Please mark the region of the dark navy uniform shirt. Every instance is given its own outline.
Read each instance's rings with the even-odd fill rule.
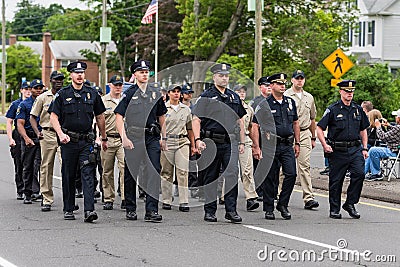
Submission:
[[[293,99],[287,96],[283,96],[282,103],[280,103],[271,95],[266,98],[266,102],[260,102],[258,108],[256,108],[256,116],[254,116],[253,121],[258,124],[267,131],[272,132],[281,137],[286,138],[294,134],[293,127],[293,122],[298,120],[298,117],[295,102]],[[267,110],[267,107],[263,108],[262,106],[268,104],[270,111],[270,115],[268,111],[267,114],[259,114],[260,110]],[[272,116],[274,119],[275,129],[269,129],[274,125],[268,122],[268,118]],[[263,125],[266,124],[266,126]]]
[[[70,85],[59,90],[49,108],[49,113],[53,112],[58,116],[61,127],[73,132],[88,133],[92,131],[92,127],[94,116],[100,115],[106,110],[101,98],[97,91],[91,87],[84,85],[81,90],[74,89],[72,85]]]
[[[207,131],[219,134],[231,134],[235,133],[235,128],[238,128],[236,121],[240,118],[247,114],[238,95],[230,89],[225,89],[225,93],[223,94],[213,85],[211,88],[202,93],[200,97],[197,101],[192,110],[193,114],[200,118],[201,122],[201,129]]]
[[[5,116],[7,118],[14,120],[14,125],[16,128],[17,124],[17,121],[15,120],[17,112],[18,107],[21,102],[22,102],[22,98],[20,98],[12,102]]]
[[[368,118],[363,110],[361,106],[357,105],[355,102],[351,102],[350,106],[347,106],[340,100],[335,103],[329,106],[325,112],[323,116],[317,125],[321,127],[324,131],[328,126],[328,133],[327,138],[332,141],[353,141],[361,139],[360,135],[360,131],[368,128],[370,124]]]
[[[24,100],[19,104],[16,115],[16,120],[21,119],[25,120],[24,127],[27,131],[33,131],[33,129],[30,122],[30,114],[34,101],[35,101],[31,95],[30,97]],[[41,132],[41,128],[39,124],[39,117],[37,117],[36,122],[37,120],[39,132],[40,130]]]
[[[115,108],[114,113],[117,113],[125,117],[127,110],[130,116],[127,116],[126,121],[128,125],[132,126],[132,125],[145,128],[150,128],[152,124],[157,123],[157,117],[161,116],[167,113],[167,109],[163,100],[160,92],[158,89],[148,86],[143,94],[142,90],[135,84],[130,87],[124,92],[120,101],[117,107]]]

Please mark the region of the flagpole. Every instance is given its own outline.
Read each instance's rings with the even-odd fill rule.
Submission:
[[[156,16],[155,33],[155,71],[155,82],[158,82],[158,74],[157,76],[158,68],[158,12],[158,0],[157,2],[157,9]]]

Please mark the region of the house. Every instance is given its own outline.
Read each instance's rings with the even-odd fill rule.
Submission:
[[[43,42],[33,41],[17,41],[16,35],[10,35],[10,45],[19,44],[29,47],[38,54],[41,55],[42,63],[42,79],[46,85],[50,80],[50,75],[53,70],[58,70],[61,68],[66,68],[69,63],[75,61],[79,60],[87,63],[88,67],[86,73],[86,78],[94,85],[99,85],[100,75],[99,66],[94,62],[88,61],[85,57],[81,55],[81,50],[87,49],[97,54],[101,53],[100,43],[96,42],[77,40],[51,40],[51,33],[43,33]],[[107,52],[115,52],[117,51],[115,43],[113,41],[107,45]],[[113,74],[114,73],[108,73],[107,82]]]
[[[357,28],[350,31],[349,38],[351,45],[349,52],[353,55],[357,55],[359,63],[375,64],[376,63],[387,63],[391,71],[394,72],[400,69],[400,31],[398,30],[400,27],[400,0],[356,0],[357,6],[360,11],[358,26]]]

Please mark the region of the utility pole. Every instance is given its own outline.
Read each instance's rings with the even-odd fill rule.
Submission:
[[[102,41],[100,37],[101,47],[101,60],[100,79],[100,86],[106,93],[106,83],[107,75],[106,71],[107,61],[106,54],[107,56],[106,49],[107,44],[103,39]],[[101,33],[107,26],[107,12],[106,8],[107,0],[103,0],[102,13],[102,26]]]
[[[255,3],[255,39],[254,70],[254,83],[256,84],[258,80],[258,79],[262,77],[262,5],[261,1],[264,1],[262,0],[256,0]],[[254,90],[254,95],[256,96],[260,95],[260,94],[259,90]]]
[[[5,29],[6,25],[5,14],[5,0],[2,0],[2,91],[1,96],[2,110],[2,114],[5,114],[6,94],[6,47],[5,49],[6,44],[6,40]]]

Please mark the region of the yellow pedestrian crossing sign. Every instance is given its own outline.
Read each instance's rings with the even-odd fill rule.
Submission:
[[[335,79],[339,79],[342,76],[350,69],[354,66],[354,65],[350,59],[346,56],[340,48],[338,48],[330,55],[323,61],[323,65],[327,68],[334,77]]]

